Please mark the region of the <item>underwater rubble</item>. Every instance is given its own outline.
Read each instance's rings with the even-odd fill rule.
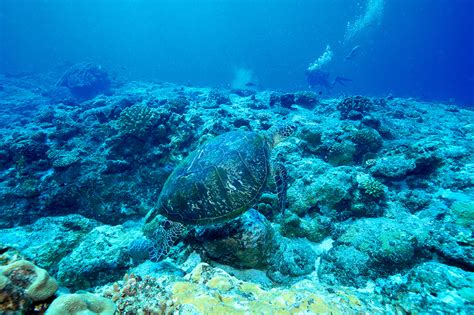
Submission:
[[[323,98],[311,91],[281,92],[182,86],[164,82],[113,82],[99,65],[88,63],[75,65],[56,81],[51,73],[13,79],[0,75],[0,230],[0,311],[45,314],[143,314],[362,313],[381,314],[430,313],[474,314],[474,112],[467,108],[406,98],[354,96]],[[273,157],[283,161],[288,173],[287,205],[281,212],[275,182],[271,182],[250,210],[235,219],[214,225],[190,226],[183,235],[169,235],[170,227],[159,230],[143,229],[144,217],[156,206],[161,189],[171,172],[185,157],[208,140],[232,130],[264,132],[283,121],[298,124],[297,132],[273,149]]]

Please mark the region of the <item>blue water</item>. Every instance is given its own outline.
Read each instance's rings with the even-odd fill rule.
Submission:
[[[326,69],[333,76],[340,75],[353,80],[345,87],[339,86],[330,93],[407,96],[425,100],[449,101],[470,106],[474,100],[474,0],[419,0],[373,1],[341,0],[334,1],[304,0],[197,0],[193,1],[135,0],[0,0],[0,72],[8,73],[49,71],[63,65],[84,61],[97,62],[126,79],[152,79],[203,86],[228,86],[234,78],[236,69],[247,69],[253,73],[253,79],[260,88],[287,90],[307,89],[304,71],[330,44],[335,56]],[[384,7],[381,14],[349,40],[344,40],[348,22],[353,23],[367,11],[367,6],[380,1]],[[357,57],[350,61],[342,60],[356,44],[360,46]]]

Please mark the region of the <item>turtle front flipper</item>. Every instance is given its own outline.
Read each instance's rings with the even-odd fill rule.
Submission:
[[[287,200],[286,197],[288,185],[287,181],[288,177],[286,168],[285,167],[282,163],[275,163],[273,167],[274,175],[274,179],[276,184],[278,200],[279,207],[282,214],[283,216],[285,209]]]

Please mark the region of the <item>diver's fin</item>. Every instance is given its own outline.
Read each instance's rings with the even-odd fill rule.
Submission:
[[[281,213],[284,214],[285,209],[286,205],[286,201],[287,185],[288,187],[287,181],[288,177],[286,168],[285,167],[282,163],[275,163],[274,168],[274,173],[275,181],[277,189],[278,202]]]

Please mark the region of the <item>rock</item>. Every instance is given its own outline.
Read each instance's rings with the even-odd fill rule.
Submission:
[[[357,151],[356,145],[350,141],[344,141],[342,142],[337,142],[332,145],[327,155],[328,162],[335,166],[345,165],[349,165],[353,164],[355,155]]]
[[[126,172],[132,169],[132,167],[129,162],[122,160],[107,160],[106,165],[106,167],[103,173],[108,175],[113,174],[118,174]]]
[[[280,106],[284,108],[290,109],[295,102],[294,101],[294,94],[290,93],[282,94],[284,93],[272,93],[270,96],[269,105],[272,107],[276,106]]]
[[[122,275],[132,266],[128,248],[130,242],[142,236],[141,232],[137,230],[126,230],[121,226],[111,226],[103,225],[94,229],[72,250],[71,254],[62,259],[58,264],[57,279],[63,285],[73,289],[83,289],[113,281]]]
[[[381,123],[380,119],[374,117],[370,115],[366,115],[368,116],[364,116],[362,120],[361,119],[361,123],[368,127],[372,128],[378,131],[381,127]]]
[[[385,218],[368,218],[358,220],[351,224],[347,228],[336,240],[333,247],[323,259],[319,273],[322,280],[329,283],[340,283],[346,285],[365,286],[367,280],[394,274],[407,269],[423,259],[422,252],[428,250],[430,237],[430,228],[415,219],[408,219],[401,221]]]
[[[78,215],[69,215],[60,217],[46,217],[40,219],[31,225],[7,229],[0,230],[0,242],[9,247],[20,251],[25,258],[31,260],[35,261],[38,266],[50,270],[56,270],[58,262],[69,254],[81,241],[90,231],[99,225],[98,221],[91,220]]]
[[[294,94],[294,103],[305,108],[311,109],[315,107],[319,102],[319,98],[318,94],[311,91],[299,91]]]
[[[316,254],[311,245],[310,242],[305,239],[291,239],[282,237],[278,237],[275,242],[273,253],[270,257],[269,263],[270,265],[268,275],[272,280],[281,283],[287,283],[295,278],[309,274],[315,270]]]
[[[137,266],[131,269],[130,269],[129,273],[143,278],[148,277],[156,277],[171,276],[179,278],[183,277],[186,273],[182,268],[169,258],[166,259],[159,262],[153,262],[148,260]]]
[[[319,127],[310,125],[302,127],[298,132],[298,135],[301,140],[305,141],[302,145],[306,151],[310,153],[315,154],[318,152],[318,147],[321,143],[322,136],[322,132]]]
[[[470,228],[474,227],[474,200],[469,200],[471,201],[455,201],[451,206],[453,213],[456,217],[456,223],[466,227],[470,227]]]
[[[197,239],[199,241],[209,257],[214,260],[243,268],[256,268],[264,266],[266,263],[268,252],[272,238],[272,230],[266,218],[255,209],[251,209],[236,219],[226,223],[215,225],[205,228],[198,232]]]
[[[474,239],[472,233],[472,229],[461,225],[449,223],[441,224],[443,223],[438,221],[435,225],[435,231],[433,237],[433,248],[436,253],[448,263],[461,267],[467,270],[474,270]]]
[[[319,205],[327,207],[331,209],[336,209],[343,206],[344,203],[348,202],[351,198],[351,192],[354,186],[354,179],[349,169],[338,168],[334,168],[320,176],[311,186],[309,190]],[[349,172],[345,172],[346,169]]]
[[[391,179],[401,179],[407,176],[409,172],[410,172],[416,168],[415,161],[406,158],[402,156],[390,156],[386,157],[375,159],[375,164],[370,167],[370,171],[374,176],[379,177],[383,177]]]
[[[280,230],[283,236],[288,237],[306,237],[309,241],[313,242],[318,243],[325,239],[329,235],[331,224],[330,219],[319,214],[307,215],[300,217],[293,213],[289,213],[285,217]]]
[[[386,295],[385,302],[390,303],[394,300],[397,306],[401,307],[405,312],[439,314],[444,313],[448,310],[454,314],[470,314],[474,313],[474,308],[473,304],[474,296],[474,273],[436,262],[428,262],[419,265],[404,275],[391,277],[382,285],[382,292]]]
[[[251,96],[256,94],[256,92],[255,90],[247,89],[240,89],[234,88],[229,92],[238,95],[242,97],[246,97]]]
[[[341,283],[347,285],[364,287],[367,281],[367,275],[371,273],[370,266],[370,258],[369,254],[354,247],[341,244],[331,249],[322,262],[319,272],[320,279],[323,283],[332,284],[336,284]]]
[[[229,96],[224,93],[218,89],[214,89],[209,92],[206,101],[206,103],[202,105],[207,108],[219,108],[221,105],[226,104],[230,104],[231,102]]]
[[[25,134],[16,138],[13,143],[10,143],[8,149],[13,157],[18,160],[23,159],[27,162],[31,162],[40,160],[46,158],[49,147],[44,141],[39,141],[27,134]]]

